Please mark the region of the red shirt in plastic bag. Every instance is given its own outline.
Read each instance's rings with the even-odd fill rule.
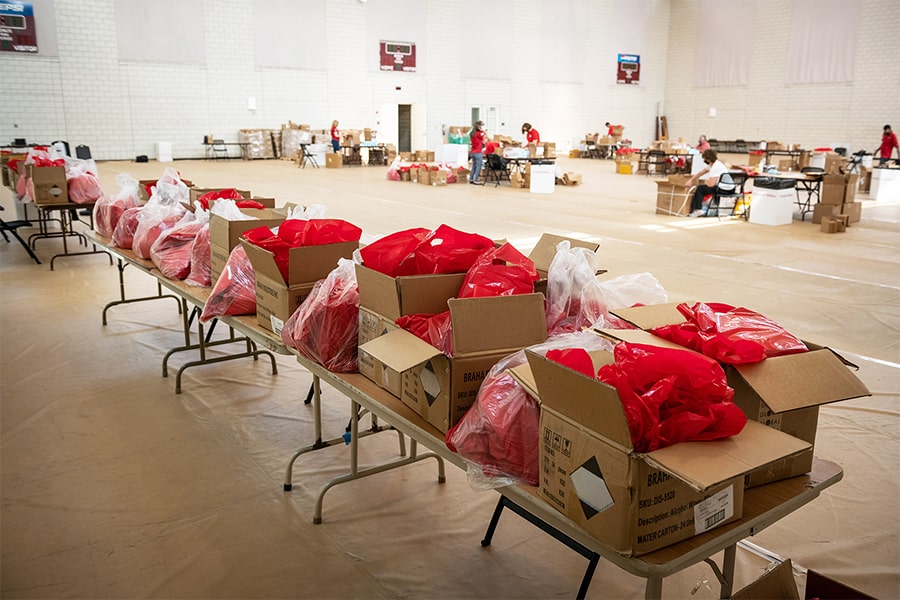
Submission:
[[[465,273],[482,253],[494,247],[493,241],[484,236],[460,231],[446,225],[441,225],[436,229],[429,233],[424,239],[399,265],[395,271],[398,276],[409,275]]]
[[[103,194],[99,178],[93,173],[89,171],[83,171],[76,176],[67,180],[67,190],[70,201],[81,204],[94,202],[101,198]]]
[[[190,273],[186,279],[187,284],[203,287],[207,287],[211,286],[211,254],[209,224],[206,222],[197,234],[191,247],[190,262]]]
[[[343,258],[337,267],[324,279],[317,281],[309,295],[285,323],[280,335],[287,346],[294,348],[303,356],[317,362],[332,372],[353,372],[357,370],[359,299],[354,263]]]
[[[218,316],[256,314],[255,290],[256,286],[255,272],[242,246],[237,246],[231,251],[228,261],[204,306],[201,316],[201,321],[205,322]]]
[[[538,485],[539,461],[539,403],[520,387],[508,372],[511,360],[505,359],[493,367],[481,385],[476,400],[460,421],[449,430],[445,438],[448,448],[469,461],[481,466],[484,474],[489,477],[504,476],[513,478],[530,485]]]
[[[142,217],[134,234],[132,249],[139,258],[146,259],[150,259],[150,250],[153,244],[164,231],[171,229],[179,222],[184,215],[184,209],[180,206],[167,211],[163,216],[154,211],[153,216],[148,218],[146,212]]]
[[[93,214],[94,220],[94,228],[101,235],[108,237],[112,237],[121,216],[127,209],[137,207],[138,205],[137,199],[129,195],[122,197],[104,196],[99,199],[95,205]]]
[[[720,303],[698,303],[691,304],[683,303],[678,305],[678,309],[688,321],[682,323],[657,327],[650,330],[656,335],[684,346],[727,364],[744,364],[761,362],[764,358],[809,351],[804,343],[775,322],[760,314],[746,308]]]
[[[133,244],[133,236],[138,227],[142,212],[144,206],[137,206],[125,210],[118,221],[112,236],[113,245],[119,248],[127,249],[131,249]]]
[[[376,271],[393,277],[397,275],[397,270],[400,264],[425,238],[430,231],[424,228],[414,228],[393,233],[382,238],[360,249],[362,259],[365,266]]]
[[[150,251],[151,259],[163,275],[173,280],[183,280],[191,273],[191,254],[194,240],[204,225],[196,221],[185,224],[162,233],[153,244]]]

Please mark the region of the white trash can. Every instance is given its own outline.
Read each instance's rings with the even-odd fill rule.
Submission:
[[[157,142],[157,160],[160,162],[173,162],[172,147],[171,142]]]
[[[551,164],[532,164],[530,171],[530,193],[536,193],[547,194],[554,193],[555,189],[555,165]]]

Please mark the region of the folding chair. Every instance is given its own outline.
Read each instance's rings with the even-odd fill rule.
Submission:
[[[221,158],[228,159],[228,154],[227,147],[222,139],[214,139],[212,143],[213,156],[216,160]]]
[[[506,161],[500,156],[494,153],[486,154],[486,162],[488,177],[494,179],[496,188],[500,183],[504,176],[507,181],[510,181],[510,177]]]
[[[307,144],[300,144],[301,150],[301,155],[299,163],[299,167],[305,168],[308,161],[311,164],[316,168],[319,168],[315,155],[310,152]]]
[[[17,230],[22,227],[32,227],[31,222],[26,220],[16,220],[7,222],[0,218],[0,233],[8,244],[9,242],[8,232],[13,235],[36,263],[41,265],[41,262],[35,254],[27,242],[19,235]],[[0,204],[0,211],[6,209]]]
[[[720,177],[704,214],[705,217],[711,216],[713,210],[716,217],[721,216],[721,210],[726,209],[730,209],[730,215],[734,215],[737,208],[743,199],[744,195],[744,186],[748,177],[747,173],[740,171],[728,171]],[[731,187],[731,189],[723,188],[723,185]],[[730,201],[730,205],[723,206],[723,200],[727,205]]]

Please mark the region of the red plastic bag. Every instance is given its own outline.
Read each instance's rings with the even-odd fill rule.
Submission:
[[[134,233],[132,249],[139,258],[150,259],[150,249],[159,236],[165,231],[174,227],[184,215],[185,210],[180,205],[166,208],[158,206],[159,210],[151,210],[145,209]]]
[[[286,284],[289,277],[289,257],[290,244],[281,237],[272,232],[270,228],[266,226],[262,226],[243,232],[242,237],[255,245],[272,253],[274,261],[278,267],[283,279]],[[287,220],[278,228],[281,229],[291,220]]]
[[[99,234],[108,237],[112,237],[121,216],[127,209],[139,206],[138,197],[138,181],[126,173],[121,173],[115,178],[121,189],[115,196],[104,195],[95,204],[93,213],[94,227]]]
[[[173,280],[183,280],[191,273],[191,254],[194,241],[198,233],[203,227],[202,223],[193,220],[185,223],[180,223],[175,227],[162,233],[152,245],[150,251],[151,259],[163,275]]]
[[[467,273],[459,294],[460,298],[497,296],[534,293],[534,283],[539,277],[532,260],[522,254],[509,243],[505,243],[501,247],[492,249],[480,255]]]
[[[244,315],[256,313],[256,303],[255,292],[256,285],[255,272],[242,246],[237,246],[231,251],[228,261],[204,306],[201,316],[201,321],[205,322],[216,317],[227,315]]]
[[[590,377],[595,378],[596,374],[594,370],[593,362],[590,357],[587,351],[581,348],[566,348],[562,349],[551,349],[546,354],[546,358],[567,366],[571,369]]]
[[[698,302],[691,305],[684,303],[678,305],[678,310],[688,319],[684,323],[657,327],[651,330],[654,334],[684,346],[727,364],[745,364],[759,362],[769,357],[809,351],[803,342],[773,321],[758,313],[742,307],[737,308],[727,304]]]
[[[201,287],[210,287],[212,283],[211,280],[211,254],[209,224],[205,223],[198,232],[191,246],[190,261],[190,272],[185,281],[190,285]]]
[[[401,262],[396,271],[396,275],[444,274],[466,272],[480,255],[494,246],[490,239],[481,235],[463,232],[446,225],[440,225],[437,229],[429,233],[421,243]]]
[[[309,295],[285,323],[281,332],[282,339],[287,346],[294,348],[303,356],[317,362],[332,372],[353,372],[357,370],[359,299],[354,263],[347,259],[339,259],[338,266],[324,279],[317,281]]]
[[[133,238],[139,224],[142,214],[143,206],[137,206],[125,210],[122,214],[117,223],[112,236],[112,242],[115,247],[126,249],[131,249],[133,245]]]
[[[680,442],[714,440],[739,434],[746,423],[746,415],[733,402],[734,390],[728,387],[724,371],[718,361],[690,351],[640,344],[623,343],[616,345],[614,353],[616,363],[600,367],[597,378],[617,388],[631,432],[633,447],[640,452],[648,452]]]
[[[103,194],[100,182],[96,175],[88,170],[68,180],[67,185],[68,196],[70,201],[81,204],[94,202],[100,198]]]
[[[526,362],[524,352],[518,352],[497,363],[490,371],[481,384],[476,400],[460,421],[449,430],[445,439],[448,448],[479,467],[487,478],[507,477],[529,485],[537,485],[539,469],[539,404],[509,375],[508,368]]]
[[[365,266],[379,272],[393,277],[397,275],[397,270],[400,264],[425,238],[430,231],[424,228],[414,228],[393,233],[382,238],[360,249],[362,259]]]

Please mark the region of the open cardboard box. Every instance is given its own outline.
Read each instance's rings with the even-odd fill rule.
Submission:
[[[746,586],[731,596],[732,600],[800,600],[801,596],[794,578],[792,561],[788,558],[764,573],[760,578]],[[870,596],[810,569],[806,574],[806,581],[802,597],[806,600],[875,600]]]
[[[228,189],[234,189],[241,196],[246,199],[251,198],[251,192],[248,190],[242,190],[234,188],[223,187],[217,188],[209,188],[191,187],[189,191],[190,197],[190,201],[192,204],[196,202],[197,198],[209,192],[216,192]],[[271,207],[275,207],[273,203]]]
[[[735,390],[734,402],[744,411],[748,418],[784,432],[809,443],[811,448],[806,452],[771,465],[747,475],[746,485],[755,486],[806,473],[811,470],[818,416],[819,405],[870,395],[870,391],[848,368],[854,365],[830,349],[804,340],[810,352],[768,358],[760,363],[745,365],[724,365],[729,385]],[[645,331],[611,330],[603,331],[607,336],[627,341],[636,341],[660,345],[663,340],[646,331],[661,325],[680,323],[686,320],[677,309],[677,303],[611,310],[610,312]]]
[[[521,295],[447,300],[452,326],[453,357],[449,358],[438,349],[405,330],[398,329],[364,343],[359,348],[359,371],[398,397],[440,431],[447,432],[465,413],[475,400],[482,381],[492,367],[502,358],[525,347],[545,341],[546,327],[543,295],[534,293]]]
[[[541,400],[541,446],[539,496],[607,545],[624,555],[641,555],[678,542],[741,517],[745,474],[778,460],[794,456],[811,448],[806,442],[749,420],[739,435],[716,441],[681,443],[644,454],[635,451],[621,401],[615,388],[593,377],[589,377],[531,351],[526,351],[536,396]],[[611,353],[604,351],[590,352],[596,370],[614,360]],[[518,381],[529,381],[519,370]]]
[[[466,273],[430,275],[402,276],[394,277],[384,274],[362,265],[356,265],[356,272],[360,298],[360,306],[367,308],[393,321],[403,315],[416,314],[435,314],[447,310],[447,300],[458,295]]]
[[[275,261],[274,254],[241,238],[242,244],[255,271],[256,283],[257,323],[276,333],[280,333],[284,323],[292,314],[309,293],[316,282],[326,277],[336,267],[340,258],[352,258],[353,251],[359,247],[359,242],[349,242],[292,248],[289,252],[289,275],[286,283]]]
[[[210,258],[211,276],[214,285],[228,261],[230,253],[239,243],[243,233],[261,226],[275,227],[281,224],[285,217],[283,213],[274,208],[274,199],[262,199],[267,208],[261,209],[246,208],[240,210],[242,214],[253,218],[249,220],[228,220],[216,214],[210,214]],[[271,207],[266,206],[271,203]]]

